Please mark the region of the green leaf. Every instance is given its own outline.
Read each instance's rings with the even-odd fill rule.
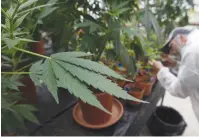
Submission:
[[[38,19],[37,23],[39,24],[43,24],[43,21],[39,19]]]
[[[18,36],[26,34],[30,34],[27,32],[14,32],[13,34],[14,36]],[[2,36],[2,38],[9,38],[10,37],[10,33],[3,33]]]
[[[131,9],[132,8],[123,8],[119,10],[119,14],[123,14],[125,12]]]
[[[6,13],[8,17],[12,17],[13,14],[15,9],[12,7],[12,4],[9,9],[9,10],[6,11]]]
[[[7,30],[7,29],[6,25],[2,24],[1,25],[2,28]]]
[[[21,24],[25,18],[29,13],[26,13],[26,14],[22,16],[17,19],[14,25],[16,29],[20,24],[21,26]]]
[[[28,7],[37,2],[39,0],[29,0],[21,5],[20,6],[18,10],[19,11]]]
[[[14,32],[14,34],[13,32],[14,36],[22,35],[26,34],[27,35],[30,33],[28,32]]]
[[[25,129],[26,129],[23,116],[22,116],[18,113],[13,113],[13,115],[20,123],[20,127],[18,128]]]
[[[20,112],[20,116],[21,115],[26,119],[29,121],[33,122],[34,123],[39,124],[39,122],[37,118],[36,119],[35,115],[27,108],[31,106],[29,105],[28,104],[25,108],[24,105],[18,104],[20,105],[16,105],[12,107],[15,109],[19,114]]]
[[[5,129],[16,129],[21,128],[22,125],[23,127],[23,122],[21,123],[18,117],[20,117],[20,114],[17,112],[3,111],[2,114],[2,127],[5,127]],[[22,121],[25,119],[21,118],[23,119]]]
[[[16,39],[12,40],[14,39],[4,38],[3,41],[5,42],[9,49],[17,45],[18,43],[19,45],[20,40]]]
[[[150,20],[150,12],[148,8],[150,6],[147,4],[144,11],[144,17],[143,22],[145,26],[147,33],[149,34],[152,24]]]
[[[76,24],[75,23],[75,27],[79,28],[80,27],[86,27],[90,26],[90,22],[86,21],[88,22],[84,22]]]
[[[99,63],[88,60],[83,59],[79,58],[66,58],[63,56],[55,56],[57,57],[51,56],[53,57],[60,60],[65,61],[72,64],[77,65],[81,67],[85,68],[91,71],[92,71],[105,75],[118,79],[125,80],[127,80],[121,76],[114,71],[112,70],[108,67]]]
[[[50,57],[57,58],[57,57],[60,58],[58,57],[63,58],[74,58],[83,57],[90,56],[93,54],[82,52],[61,52],[59,53],[54,54]]]
[[[1,58],[6,61],[11,62],[12,61],[9,57],[2,55],[1,54]]]
[[[18,40],[28,42],[38,42],[40,41],[36,41],[29,39],[16,37]]]
[[[128,71],[131,73],[132,77],[135,73],[135,62],[134,58],[129,56],[128,53],[128,51],[126,47],[122,45],[121,41],[120,40],[120,34],[118,33],[116,38],[115,40],[115,44],[114,48],[115,46],[115,51],[118,57],[119,55],[120,57],[120,59],[123,65],[124,64],[126,67],[127,65]]]
[[[55,3],[59,0],[50,0],[46,3],[48,4],[53,3]],[[67,3],[67,0],[66,1]]]
[[[159,25],[155,17],[152,12],[149,12],[151,22],[154,29],[158,38],[158,41],[160,44],[161,40],[161,34]]]
[[[7,89],[11,89],[14,90],[19,91],[18,87],[20,86],[24,86],[20,81],[19,83],[20,77],[19,75],[13,75],[10,77],[3,77],[3,80],[1,82],[3,83],[0,83],[6,87],[3,88]]]
[[[5,25],[8,31],[10,30],[10,21],[7,17],[5,20]]]
[[[95,31],[99,28],[100,28],[99,25],[94,25],[94,24],[90,26],[90,28],[89,33],[93,33]]]
[[[20,12],[17,14],[23,14],[31,11],[45,7],[51,6],[57,4],[55,3],[50,3],[52,4],[47,4],[41,5],[31,8],[28,9]]]
[[[3,13],[6,18],[9,18],[4,9],[2,7],[1,10],[2,14]]]
[[[92,33],[97,30],[101,28],[101,26],[95,23],[91,23],[91,24],[90,28],[89,33]]]
[[[109,28],[112,32],[113,30],[118,32],[116,34],[119,32],[121,27],[118,21],[115,19],[110,18],[108,21],[108,30]],[[114,33],[115,33],[115,32],[114,31]]]
[[[118,5],[117,4],[117,9],[119,9],[123,7],[128,5],[129,3],[129,1],[127,1],[129,0],[125,1],[121,3]]]
[[[140,102],[146,102],[135,98],[130,95],[120,87],[116,84],[107,79],[105,76],[100,75],[96,73],[80,67],[66,63],[65,63],[62,61],[55,61],[67,71],[75,77],[76,77],[83,82],[87,83],[88,85],[100,90],[100,91],[105,92],[111,95],[113,95],[119,98],[125,99],[132,100]]]
[[[39,18],[38,22],[42,24],[43,24],[42,20],[41,19],[45,18],[47,16],[57,9],[59,7],[45,7],[44,9],[39,16]],[[59,0],[49,0],[47,4],[50,4],[55,3]]]
[[[40,21],[43,17],[44,18],[50,14],[58,8],[59,7],[52,7],[48,8],[45,8],[43,12],[42,11],[39,17]]]
[[[46,84],[48,89],[51,93],[52,95],[55,99],[58,104],[59,102],[57,91],[57,82],[56,77],[54,72],[58,71],[57,70],[53,70],[52,65],[52,61],[48,59],[44,62],[44,63],[47,68],[44,72],[43,79],[44,79],[44,83]]]
[[[55,73],[56,77],[59,79],[58,84],[58,86],[64,88],[68,89],[69,92],[78,98],[79,98],[84,102],[85,102],[102,110],[105,112],[110,114],[100,103],[97,99],[95,95],[92,94],[92,91],[89,90],[85,84],[81,82],[70,74],[71,73],[67,73],[65,69],[58,64],[54,62],[53,63],[53,69],[56,70]]]
[[[37,111],[37,110],[34,106],[26,104],[20,104],[20,108],[22,109],[26,109],[32,112]]]
[[[130,28],[123,28],[122,31],[123,29],[124,33],[127,33],[130,38],[132,38],[138,34],[136,33],[138,33],[136,29]]]
[[[30,71],[31,73],[29,75],[31,79],[35,84],[36,85],[40,86],[41,85],[40,81],[42,78],[42,76],[43,64],[42,65],[43,60],[41,60],[35,63],[31,66]]]
[[[90,35],[84,35],[82,38],[81,42],[80,42],[82,46],[80,47],[87,49],[87,51],[90,51],[90,47],[92,49],[96,49],[96,45],[95,47],[96,43],[96,41],[95,37],[94,37]]]
[[[14,104],[8,103],[2,96],[1,101],[1,109],[5,109],[11,111],[12,112],[16,112],[10,107]]]
[[[96,30],[101,28],[101,26],[96,23],[95,23],[91,21],[84,21],[86,22],[79,23],[74,26],[78,28],[81,27],[90,27],[89,32],[89,33],[93,33],[92,32],[96,31]]]

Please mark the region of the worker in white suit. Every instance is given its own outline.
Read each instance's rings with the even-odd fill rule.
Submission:
[[[181,27],[175,29],[171,32],[167,41],[163,49],[163,51],[167,51],[172,50],[172,52],[178,52],[181,57],[181,59],[179,65],[179,70],[177,76],[173,75],[169,70],[169,68],[165,67],[161,62],[153,60],[149,61],[150,65],[158,70],[157,78],[166,91],[168,91],[171,95],[183,98],[190,97],[191,103],[192,103],[192,107],[199,122],[199,30],[196,28],[191,29],[187,27]]]

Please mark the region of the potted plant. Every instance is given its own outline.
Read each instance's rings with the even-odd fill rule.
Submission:
[[[144,96],[149,96],[151,92],[154,82],[153,77],[147,76],[137,76],[135,80],[136,80],[136,84],[137,83],[143,87],[145,88]]]
[[[111,114],[105,112],[95,107],[83,102],[84,101],[80,101],[80,104],[84,119],[86,121],[91,124],[97,125],[106,123],[111,117]],[[113,100],[113,96],[106,93],[102,93],[98,92],[100,93],[95,93],[96,96],[99,101],[103,106],[105,109],[111,113],[112,113]]]
[[[129,83],[125,85],[124,88],[128,93],[129,94],[136,98],[141,99],[142,101],[145,91],[145,87],[141,87],[143,86],[137,83]],[[128,103],[132,105],[136,105],[141,104],[139,102],[131,101],[127,101]]]
[[[126,78],[127,78],[128,74],[128,71],[126,67],[125,67],[120,63],[116,64],[115,64],[114,68],[115,72],[121,75]],[[115,81],[117,82],[117,83],[120,87],[124,87],[124,86],[126,82],[127,81],[120,80]]]
[[[93,57],[93,55],[88,53],[82,52],[63,52],[50,55],[52,56],[47,56],[32,52],[19,46],[17,43],[25,39],[14,36],[14,29],[7,29],[11,26],[1,25],[4,26],[4,31],[8,31],[10,35],[3,38],[4,48],[9,48],[10,50],[14,50],[18,52],[21,52],[28,55],[35,56],[42,59],[31,66],[29,71],[23,71],[17,72],[13,71],[9,72],[2,72],[3,75],[28,74],[35,85],[39,86],[41,83],[45,84],[57,103],[59,103],[57,92],[58,88],[63,88],[84,102],[99,109],[100,109],[106,113],[110,114],[111,112],[104,107],[96,97],[91,89],[88,88],[92,86],[95,89],[97,89],[102,92],[115,96],[119,98],[138,101],[146,103],[146,102],[135,98],[126,93],[122,88],[117,86],[117,84],[108,79],[113,79],[111,78],[132,82],[124,78],[107,67],[99,63],[84,58],[87,58]],[[16,3],[17,4],[13,13],[11,17],[16,15],[20,13],[20,15],[23,13],[34,10],[35,8],[20,12],[18,10],[19,6],[20,8],[21,1]],[[9,18],[12,25],[17,23],[16,18]],[[7,12],[3,12],[6,18],[11,16]],[[101,52],[97,56],[97,60],[101,56]],[[28,41],[33,41],[31,40],[25,40]]]
[[[2,7],[1,11],[4,16],[2,16],[2,26],[1,24],[2,32],[2,41],[1,56],[2,62],[1,67],[3,72],[1,72],[1,79],[2,103],[1,101],[2,107],[1,109],[2,113],[2,135],[16,135],[15,130],[22,128],[23,129],[25,128],[24,121],[28,121],[33,122],[38,124],[39,123],[37,119],[34,115],[34,113],[36,110],[32,104],[36,104],[36,89],[35,85],[30,78],[27,72],[22,72],[29,70],[35,59],[30,56],[24,55],[24,52],[11,48],[16,46],[21,49],[29,49],[27,45],[28,42],[37,42],[30,39],[31,35],[29,32],[33,32],[36,27],[37,23],[32,17],[27,22],[28,15],[34,10],[41,9],[41,7],[45,7],[54,5],[55,3],[41,5],[37,6],[35,1],[27,0],[29,1],[22,1],[18,0],[16,1],[9,1],[8,7]],[[46,15],[42,17],[47,16],[47,12]]]
[[[11,4],[15,7],[3,7],[2,10],[3,16],[2,22],[5,23],[1,25],[2,29],[2,51],[1,49],[2,56],[1,54],[2,62],[2,67],[4,72],[9,71],[15,72],[11,74],[19,74],[23,71],[27,71],[35,61],[38,61],[38,58],[34,58],[33,56],[28,56],[23,52],[15,50],[11,47],[16,46],[23,49],[30,49],[29,46],[28,42],[37,43],[39,42],[30,39],[35,31],[38,24],[38,20],[41,20],[40,21],[50,13],[46,11],[45,7],[51,7],[56,4],[54,3],[49,4],[49,3],[42,5],[36,5],[38,1],[33,1],[29,0],[27,1],[9,1],[9,4]],[[34,84],[27,74],[20,78],[20,81],[26,86],[20,86],[19,88],[22,93],[23,97],[27,100],[23,103],[31,103],[35,104],[36,102],[36,88]],[[41,9],[41,11],[36,13],[37,14],[32,14],[33,10],[34,11],[38,9]],[[39,54],[43,54],[42,51],[38,51]],[[5,12],[4,9],[9,9]],[[38,17],[35,20],[34,16]],[[44,11],[40,8],[43,7]],[[27,15],[31,14],[31,17]],[[34,6],[31,8],[29,7]],[[45,11],[45,16],[44,14]],[[25,26],[27,27],[22,27]]]
[[[137,72],[134,78],[134,79],[136,82],[136,84],[145,89],[144,92],[144,96],[149,96],[151,92],[152,87],[155,82],[156,78],[150,73],[150,66],[145,66],[143,65],[144,63],[140,61],[139,60],[136,64],[137,70]]]
[[[128,71],[131,71],[128,66],[131,66],[131,64],[127,62],[131,61],[125,58],[129,55],[128,54],[124,55],[126,57],[123,57],[123,55],[120,51],[118,47],[120,42],[120,31],[124,29],[122,22],[122,15],[127,14],[127,11],[131,9],[125,7],[130,7],[129,3],[131,3],[129,1],[125,2],[119,2],[113,1],[115,2],[109,2],[104,5],[106,5],[108,10],[103,13],[100,14],[102,14],[98,19],[90,18],[85,17],[85,19],[79,23],[75,25],[78,29],[80,28],[84,29],[84,36],[83,34],[80,40],[81,46],[80,46],[83,50],[95,53],[93,60],[94,60],[98,61],[101,57],[103,63],[109,66],[110,65],[115,64],[117,65],[113,65],[113,71],[114,69],[117,73],[126,77],[128,75]],[[117,84],[121,87],[123,87],[125,83],[125,81],[120,80],[116,80]],[[118,63],[111,61],[114,60],[121,60],[119,61],[123,63]],[[122,56],[123,60],[117,59]],[[102,57],[104,52],[106,57]]]

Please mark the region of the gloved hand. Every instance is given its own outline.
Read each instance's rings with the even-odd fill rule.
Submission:
[[[159,61],[154,60],[150,60],[149,63],[151,66],[159,71],[160,69],[164,67],[162,63]]]

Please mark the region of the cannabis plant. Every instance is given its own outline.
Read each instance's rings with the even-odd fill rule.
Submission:
[[[81,23],[76,24],[75,27],[84,29],[84,34],[81,41],[83,42],[81,46],[87,48],[87,51],[94,51],[95,55],[95,56],[94,60],[99,61],[100,58],[102,54],[105,50],[107,45],[111,43],[114,45],[112,50],[106,50],[107,57],[111,57],[110,53],[114,56],[122,62],[122,64],[128,68],[128,71],[134,75],[134,63],[131,58],[128,54],[128,49],[122,45],[121,40],[120,42],[121,31],[125,31],[125,29],[122,23],[124,15],[129,13],[127,12],[132,10],[131,6],[129,4],[132,2],[128,1],[106,1],[108,2],[104,2],[104,6],[101,12],[99,12],[99,18],[98,15],[95,19],[95,17],[87,18],[85,15],[82,22],[80,19]],[[92,45],[94,44],[95,46]]]
[[[57,102],[59,102],[58,98],[57,93],[58,88],[61,87],[67,89],[72,94],[83,101],[91,105],[99,108],[109,113],[99,102],[96,97],[90,89],[92,87],[101,91],[115,96],[119,98],[137,101],[144,102],[135,98],[131,96],[115,83],[108,79],[113,78],[127,81],[132,82],[124,78],[108,68],[103,65],[83,58],[83,57],[87,57],[92,55],[82,52],[66,52],[58,53],[54,54],[49,57],[32,52],[19,47],[18,44],[19,41],[23,40],[32,42],[32,40],[22,38],[15,35],[16,30],[16,26],[20,25],[29,12],[38,8],[29,9],[25,11],[19,11],[25,6],[22,6],[21,1],[18,1],[16,7],[12,8],[7,11],[1,10],[5,16],[6,22],[2,25],[8,33],[3,39],[5,44],[4,48],[7,47],[12,50],[16,50],[24,53],[42,58],[43,59],[32,65],[29,72],[1,72],[4,74],[29,74],[31,79],[33,80],[36,85],[41,85],[39,84],[44,83],[47,87]]]
[[[35,123],[39,123],[37,119],[34,114],[34,113],[36,110],[36,108],[31,105],[25,104],[20,104],[17,102],[23,99],[21,93],[18,88],[20,86],[24,86],[19,80],[21,77],[17,75],[12,75],[14,76],[2,76],[1,79],[1,110],[2,118],[1,116],[2,124],[2,132],[10,132],[10,130],[22,128],[24,129],[25,127],[24,121],[26,120]]]
[[[1,33],[2,38],[1,41],[2,42],[1,55],[2,62],[1,65],[2,71],[13,71],[11,72],[1,72],[1,85],[2,85],[1,89],[2,93],[1,96],[2,128],[2,132],[9,132],[14,129],[25,128],[24,121],[27,120],[38,124],[39,123],[37,119],[33,113],[37,110],[32,105],[24,104],[20,104],[19,101],[23,100],[22,95],[19,91],[18,87],[24,86],[20,81],[21,77],[18,75],[7,75],[10,74],[26,74],[28,73],[19,72],[28,66],[25,66],[17,70],[20,63],[24,63],[24,61],[27,61],[27,58],[22,59],[23,53],[18,51],[15,47],[20,49],[21,48],[27,48],[27,42],[37,42],[30,39],[31,35],[31,30],[27,29],[28,28],[24,20],[30,15],[31,15],[34,10],[39,9],[43,7],[48,7],[54,5],[55,3],[37,6],[35,5],[38,0],[30,0],[26,1],[21,0],[17,1],[7,1],[9,6],[10,7],[2,7],[1,11],[4,16],[2,16]],[[31,19],[32,26],[36,26],[36,22],[35,24]],[[44,12],[40,12],[41,14]]]

